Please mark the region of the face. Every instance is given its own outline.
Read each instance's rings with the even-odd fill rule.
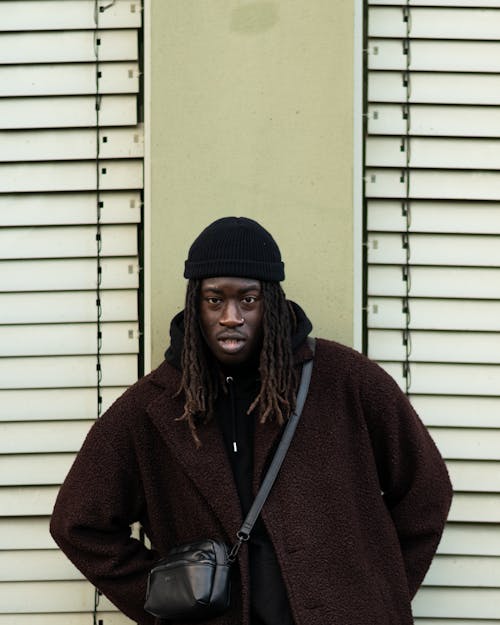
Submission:
[[[202,328],[205,339],[210,350],[218,361],[226,365],[238,365],[246,362],[259,352],[261,345],[263,309],[262,292],[260,282],[252,279],[225,277],[203,279],[201,286],[200,319]]]

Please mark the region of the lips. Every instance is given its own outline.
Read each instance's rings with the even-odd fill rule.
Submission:
[[[222,335],[217,337],[217,341],[220,347],[225,353],[229,354],[233,354],[238,352],[244,348],[246,340],[245,338],[239,335]]]

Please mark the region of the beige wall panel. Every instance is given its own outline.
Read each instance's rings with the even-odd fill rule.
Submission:
[[[245,215],[261,221],[277,238],[286,263],[287,279],[284,286],[288,296],[302,303],[314,323],[316,334],[352,343],[352,279],[353,43],[353,3],[334,0],[241,1],[229,0],[201,3],[197,0],[152,1],[151,107],[152,247],[152,318],[153,366],[161,361],[171,316],[182,307],[185,284],[182,273],[187,248],[199,231],[214,219],[226,215]]]

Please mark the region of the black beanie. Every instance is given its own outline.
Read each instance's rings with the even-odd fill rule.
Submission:
[[[185,265],[184,277],[190,279],[200,279],[212,277],[234,277],[249,278],[267,281],[284,281],[284,268],[279,248],[270,233],[254,220],[243,217],[226,217],[217,220],[204,229],[191,245]]]

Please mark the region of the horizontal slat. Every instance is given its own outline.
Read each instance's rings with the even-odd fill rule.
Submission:
[[[410,293],[414,297],[457,298],[500,299],[500,270],[495,268],[445,267],[410,267]],[[403,278],[403,267],[389,266],[371,266],[368,270],[368,285],[369,295],[378,296],[404,296],[406,292],[406,283]]]
[[[373,233],[368,236],[368,262],[375,264],[404,264],[406,259],[407,251],[404,246],[408,246],[410,265],[471,266],[500,266],[500,236],[448,234],[411,234],[407,236],[401,234],[383,233]]]
[[[449,459],[495,460],[500,460],[500,429],[496,430],[475,428],[430,427],[429,431],[444,458]],[[500,462],[498,465],[498,471],[500,471]],[[500,479],[497,487],[500,488]],[[494,467],[491,472],[495,473]]]
[[[455,491],[464,492],[473,492],[496,493],[500,493],[500,462],[484,461],[461,461],[454,460],[446,462]]]
[[[69,64],[10,66],[0,66],[0,97],[40,96],[61,95],[80,95],[96,93],[96,69],[95,64]],[[116,94],[137,93],[139,89],[139,69],[136,62],[104,62],[99,64],[99,71],[101,75],[99,82],[99,94],[118,93]]]
[[[74,292],[23,293],[0,293],[0,324],[59,323],[91,322],[97,320],[96,291],[76,291]],[[100,293],[101,309],[101,318],[102,322],[121,321],[137,321],[138,317],[137,292],[133,290],[117,290],[115,291],[104,291]]]
[[[413,7],[410,12],[410,34],[411,38],[496,40],[500,38],[500,12],[493,10],[472,10],[464,8],[436,8],[441,3],[433,1],[427,3],[435,6],[415,8],[414,3],[410,2]],[[408,24],[403,19],[403,12],[401,7],[384,7],[380,6],[369,10],[368,18],[369,36],[376,37],[405,37]],[[475,4],[471,0],[468,4],[474,8],[487,5],[479,1]],[[458,6],[460,2],[449,3]],[[491,4],[489,6],[500,6]],[[392,4],[388,2],[382,4]]]
[[[472,41],[440,41],[410,40],[406,42],[402,39],[371,39],[368,43],[368,70],[405,70],[408,66],[409,71],[460,72],[498,72],[500,68],[500,42]]]
[[[500,385],[500,366],[496,365],[462,364],[410,363],[411,385],[410,389],[412,394],[470,395],[497,396]],[[403,363],[385,362],[382,365],[396,381],[400,386],[404,387],[403,370]]]
[[[0,261],[0,291],[9,292],[34,291],[41,291],[96,290],[96,259],[82,259],[78,260],[64,259],[62,260],[36,260]],[[101,286],[103,290],[110,289],[137,288],[139,268],[137,258],[103,258],[101,262],[102,270],[102,279]]]
[[[368,106],[368,133],[372,135],[398,135],[423,136],[500,137],[500,111],[497,107],[480,106],[457,106],[414,104],[407,107],[401,104],[387,104],[379,103]]]
[[[56,388],[54,389],[38,389],[0,390],[0,421],[25,421],[84,420],[94,417],[97,412],[97,388]],[[107,410],[114,401],[125,392],[126,386],[101,388],[102,404],[102,411]]]
[[[38,357],[0,358],[0,386],[5,389],[38,388],[62,388],[91,387],[96,384],[96,356],[55,356],[51,357]],[[101,356],[102,386],[123,386],[132,384],[137,378],[137,355],[105,355]]]
[[[461,427],[500,428],[500,397],[463,397],[428,395],[418,395],[410,394],[410,398],[413,405],[427,426]]]
[[[0,39],[0,64],[51,63],[76,62],[95,62],[97,53],[100,61],[125,61],[138,59],[138,45],[137,30],[102,30],[95,36],[93,31],[55,31],[3,33]],[[100,43],[96,44],[97,39]]]
[[[410,91],[404,84],[404,72],[374,71],[368,77],[368,100],[374,102],[406,102],[408,95],[410,103],[495,105],[500,104],[500,86],[497,76],[493,74],[441,73],[437,72],[429,73],[412,72],[409,81]]]
[[[10,521],[12,517],[38,517],[44,515],[51,515],[53,510],[56,497],[59,490],[59,486],[33,486],[29,487],[6,487],[0,488],[0,517],[8,517]],[[2,604],[0,599],[0,606]]]
[[[403,202],[396,200],[368,200],[368,206],[367,227],[369,231],[384,231],[405,232],[407,225],[407,221],[404,209],[409,211],[408,227],[410,232],[481,234],[500,234],[500,213],[497,204],[486,204],[478,202],[447,202],[419,201]]]
[[[95,224],[97,220],[96,191],[75,193],[15,194],[0,194],[0,226],[31,226]],[[141,218],[141,197],[139,191],[105,191],[100,194],[100,200],[102,204],[100,220],[101,224],[114,223],[139,223]]]
[[[49,525],[50,517],[7,518],[0,518],[0,550],[51,549],[56,549],[56,544],[49,532]]]
[[[42,422],[0,423],[0,454],[37,454],[55,452],[75,452],[79,450],[87,433],[95,420],[77,421]],[[89,420],[93,414],[88,414]]]
[[[404,298],[379,298],[373,297],[368,299],[368,328],[400,328],[437,330],[500,331],[500,301],[425,299],[410,298],[407,303],[410,312],[409,323],[407,323],[406,314],[404,310],[406,303]],[[2,299],[0,295],[0,308]]]
[[[31,581],[62,581],[79,580],[84,579],[83,575],[79,572],[61,552],[54,550],[33,550],[33,551],[11,552],[13,551],[0,552],[0,583],[4,582]]]
[[[500,625],[500,620],[495,620],[487,619],[489,620],[477,619],[447,619],[419,618],[415,618],[414,621],[415,625]]]
[[[418,617],[471,618],[496,619],[500,618],[500,589],[487,588],[443,588],[423,587],[412,602],[414,615]],[[447,621],[442,625],[449,625]]]
[[[0,31],[46,30],[95,29],[95,0],[23,0],[23,2],[3,0],[0,4]],[[100,28],[128,28],[139,27],[141,22],[140,2],[132,0],[118,0],[114,2],[100,2],[99,5],[107,8],[98,15]]]
[[[62,161],[95,159],[97,151],[97,135],[94,129],[62,130],[16,130],[0,131],[0,142],[5,149],[0,156],[0,162]],[[103,159],[128,158],[139,158],[143,156],[144,142],[141,129],[125,127],[125,128],[100,128],[99,157]],[[57,169],[57,164],[51,166]]]
[[[428,572],[423,582],[424,586],[438,586],[500,588],[500,557],[451,556],[437,555],[434,559]]]
[[[475,524],[455,523],[448,523],[445,529],[439,545],[438,554],[459,555],[471,555],[500,556],[500,525]]]
[[[5,193],[47,191],[84,191],[96,189],[97,184],[96,163],[90,161],[80,162],[73,162],[8,164],[0,164],[0,185]],[[143,187],[143,165],[141,160],[131,160],[100,161],[99,172],[99,186],[101,190],[126,189],[138,189]]]
[[[367,150],[366,157],[366,166],[405,168],[408,156],[410,168],[471,169],[488,169],[492,170],[500,168],[499,146],[500,142],[495,139],[448,138],[442,139],[413,137],[404,139],[397,137],[369,137],[366,143]]]
[[[0,625],[89,625],[89,618],[91,618],[89,613],[73,613],[69,616],[63,613],[59,614],[50,613],[42,614],[27,614],[16,613],[14,623],[12,615],[6,614],[0,614]],[[101,619],[105,625],[135,625],[132,621],[119,612],[105,612],[98,610],[98,623]],[[457,625],[481,625],[478,623],[466,622],[462,622]],[[495,625],[492,622],[488,625]],[[451,625],[456,625],[452,622]]]
[[[62,613],[79,612],[87,611],[92,612],[94,605],[94,590],[90,583],[83,581],[71,581],[45,582],[12,582],[0,584],[0,605],[4,614],[30,613],[35,614],[41,612],[53,612],[57,611]],[[116,609],[104,596],[100,598],[100,608],[105,611]],[[71,616],[66,615],[67,623],[71,623]],[[29,596],[29,601],[25,600]]]
[[[407,193],[406,177],[408,173],[402,168],[397,169],[368,169],[366,180],[366,197],[381,198],[437,199],[454,200],[497,200],[500,195],[500,172],[480,171],[473,171],[419,170],[413,169],[409,171],[409,188]]]
[[[20,98],[0,98],[0,129],[4,130],[13,129],[45,128],[88,127],[96,127],[96,119],[95,96],[52,96],[54,97]],[[104,127],[137,125],[137,97],[133,95],[103,95],[100,101],[99,118],[99,125]]]
[[[97,257],[96,226],[61,226],[59,227],[31,227],[6,228],[0,229],[0,259],[62,258]],[[137,229],[135,225],[109,225],[101,227],[101,256],[133,256],[137,254]]]
[[[0,229],[0,259],[62,258],[97,257],[96,226],[78,226],[66,227],[61,227],[15,228],[6,228]],[[101,227],[101,256],[132,256],[137,254],[137,230],[135,225],[110,225]]]
[[[38,454],[24,455],[10,455],[0,456],[0,486],[4,487],[21,486],[52,485],[58,485],[62,483],[70,468],[75,458],[75,454]]]
[[[482,333],[425,331],[421,330],[412,330],[408,336],[409,350],[409,357],[412,362],[444,362],[500,364],[500,333],[486,332]],[[369,355],[372,359],[389,361],[396,360],[405,361],[406,352],[404,332],[399,330],[374,330],[369,331],[368,339]]]

